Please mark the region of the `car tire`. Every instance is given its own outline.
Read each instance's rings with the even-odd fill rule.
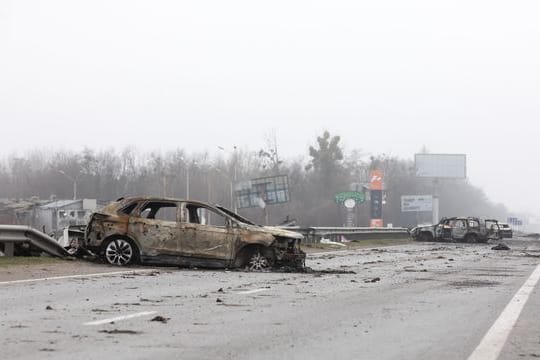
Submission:
[[[106,242],[103,248],[103,257],[106,263],[117,266],[124,266],[133,264],[137,263],[139,258],[139,254],[137,246],[130,240],[123,238],[114,238]]]
[[[430,242],[434,241],[433,236],[431,234],[427,232],[422,232],[424,233],[421,233],[419,237],[420,237],[420,241],[426,242]]]
[[[465,241],[468,243],[477,243],[478,241],[478,236],[475,234],[468,234],[467,236],[466,234]]]
[[[273,260],[271,256],[268,255],[269,251],[263,251],[260,249],[256,249],[250,252],[249,256],[247,257],[246,266],[246,270],[251,271],[259,272],[266,271],[272,268],[273,264]]]

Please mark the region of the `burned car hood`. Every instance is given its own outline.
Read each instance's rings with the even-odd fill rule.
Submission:
[[[423,225],[415,227],[411,230],[420,230],[431,229],[436,225]]]
[[[254,225],[242,223],[240,226],[244,229],[255,232],[260,232],[265,233],[271,235],[275,237],[286,238],[301,240],[305,237],[300,233],[273,226],[264,226]]]
[[[417,226],[410,229],[409,233],[412,235],[419,233],[421,231],[432,230],[434,229],[434,225],[420,225],[422,226]]]
[[[296,239],[301,240],[304,236],[301,234],[297,232],[292,231],[277,227],[273,226],[263,226],[263,229],[275,236],[279,237],[283,237]]]

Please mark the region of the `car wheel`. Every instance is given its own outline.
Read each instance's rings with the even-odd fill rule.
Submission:
[[[420,241],[428,242],[433,241],[433,237],[430,233],[424,232],[420,234]]]
[[[270,269],[272,266],[272,262],[271,258],[262,253],[260,250],[254,250],[250,255],[247,262],[247,270],[252,271],[264,271]]]
[[[476,234],[469,234],[465,237],[465,241],[468,243],[476,243],[478,240],[478,238]]]
[[[109,241],[106,245],[104,249],[104,258],[106,262],[112,265],[121,266],[129,265],[136,262],[138,255],[136,246],[130,241],[125,239],[120,238],[116,238]]]

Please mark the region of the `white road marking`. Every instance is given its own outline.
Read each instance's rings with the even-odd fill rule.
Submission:
[[[112,318],[96,321],[85,323],[82,325],[87,326],[95,326],[107,324],[114,322],[116,323],[116,322],[147,316],[155,315],[157,312],[153,311],[151,312],[142,312],[134,314]]]
[[[523,309],[527,302],[530,295],[533,291],[540,279],[540,264],[533,272],[529,278],[516,294],[490,329],[474,352],[469,356],[468,360],[496,360],[500,354]]]
[[[254,294],[271,290],[268,288],[261,288],[259,289],[255,289],[246,291],[238,292],[238,294],[247,295]]]
[[[146,269],[144,270],[135,270],[115,272],[102,273],[86,274],[74,275],[53,277],[33,279],[10,281],[0,282],[0,286],[3,285],[17,284],[48,281],[54,280],[73,279],[81,278],[98,277],[120,275],[125,275],[142,273],[153,272],[158,271],[154,269]]]

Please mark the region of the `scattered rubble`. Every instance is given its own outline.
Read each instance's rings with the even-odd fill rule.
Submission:
[[[152,322],[160,322],[164,324],[169,323],[167,322],[171,319],[170,318],[166,318],[162,316],[158,316],[154,317],[151,321]]]
[[[510,247],[507,245],[503,243],[502,243],[498,244],[498,245],[491,248],[493,250],[498,250],[496,251],[503,250],[510,250]]]
[[[499,282],[483,280],[464,280],[462,281],[458,281],[450,282],[449,285],[453,287],[460,288],[465,288],[484,287],[490,287],[502,284]]]
[[[92,309],[91,312],[98,313],[109,313],[110,311],[111,310],[97,309]]]
[[[121,330],[116,329],[112,330],[103,330],[99,331],[99,333],[103,333],[113,335],[119,334],[136,335],[142,334],[142,332],[130,330]]]
[[[165,301],[163,300],[155,300],[143,298],[140,298],[140,302],[143,303],[141,302],[152,303],[161,303]]]
[[[346,247],[346,245],[342,243],[332,241],[329,239],[324,238],[319,242],[322,244],[335,246],[342,247]]]
[[[141,303],[114,303],[113,306],[141,306]]]

